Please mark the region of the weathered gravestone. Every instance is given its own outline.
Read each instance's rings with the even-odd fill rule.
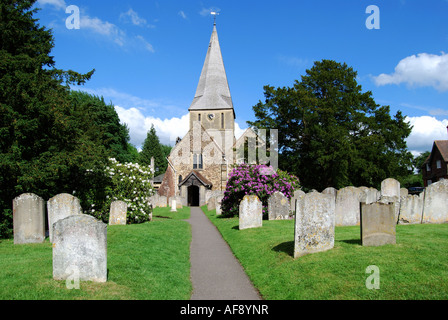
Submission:
[[[213,196],[208,199],[207,206],[207,210],[210,211],[216,209],[216,198]]]
[[[127,221],[127,211],[128,207],[126,202],[122,201],[114,201],[111,203],[109,221],[109,225],[126,225]]]
[[[394,203],[388,203],[376,202],[371,204],[361,203],[361,241],[363,246],[379,246],[387,244],[396,244],[396,224],[394,208]]]
[[[16,197],[13,201],[13,222],[14,244],[42,243],[45,239],[45,201],[40,197],[31,193],[27,193]]]
[[[216,215],[222,215],[222,213],[221,204],[224,197],[224,196],[221,195],[221,196],[216,197]]]
[[[428,186],[425,190],[424,204],[423,213],[422,223],[444,223],[448,222],[448,180],[444,179],[439,181]]]
[[[376,202],[380,199],[381,195],[381,192],[376,189],[372,187],[360,187],[358,188],[362,191],[360,194],[360,202],[363,202],[369,204],[375,202]]]
[[[352,186],[348,186],[337,191],[336,199],[335,204],[335,219],[336,226],[354,226],[359,225],[360,221],[360,199],[362,196],[362,191],[358,188]]]
[[[52,233],[53,231],[52,225],[57,221],[71,215],[78,214],[82,214],[82,209],[78,198],[70,194],[63,193],[55,196],[48,200],[47,205],[48,224],[49,228],[49,234],[50,242],[54,241]]]
[[[280,192],[275,192],[269,197],[268,202],[268,219],[271,220],[282,220],[289,219],[290,204],[288,198],[285,196]]]
[[[425,192],[422,192],[418,195],[408,195],[404,198],[401,199],[400,206],[400,212],[398,222],[400,224],[420,224],[422,221],[423,208]]]
[[[322,194],[328,194],[332,195],[334,201],[336,201],[337,192],[338,190],[332,187],[328,187],[322,191]]]
[[[107,225],[91,216],[83,214],[69,216],[69,217],[59,220],[53,224],[53,278],[56,280],[65,280],[72,275],[75,269],[80,281],[107,282]]]
[[[335,223],[335,202],[332,194],[323,194],[316,192],[312,192],[307,194],[296,202],[295,228],[294,241],[294,258],[302,256],[310,253],[314,253],[328,250],[334,247]]]
[[[388,178],[384,180],[383,180],[381,184],[381,196],[379,200],[378,199],[379,202],[388,203],[394,203],[394,207],[395,221],[397,222],[398,221],[400,206],[400,182],[392,178]]]
[[[295,213],[296,207],[296,202],[297,200],[305,195],[305,192],[301,190],[295,190],[294,193],[293,197],[290,200],[290,208],[291,212]]]
[[[239,208],[239,229],[241,230],[251,228],[256,228],[262,226],[262,203],[256,195],[246,195],[240,203]]]

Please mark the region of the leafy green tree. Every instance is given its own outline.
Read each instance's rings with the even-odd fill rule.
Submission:
[[[411,167],[412,155],[408,152],[405,140],[411,132],[411,128],[399,110],[392,118],[389,106],[379,106],[375,102],[370,91],[364,92],[356,80],[357,72],[347,65],[328,60],[317,61],[300,81],[296,80],[293,87],[275,88],[271,86],[264,86],[265,102],[260,102],[253,107],[256,119],[247,123],[260,129],[279,129],[279,168],[286,168],[300,178],[302,186],[306,189],[322,189],[329,187],[341,188],[350,185],[379,187],[381,181],[388,177],[398,177],[407,175]]]
[[[78,118],[79,115],[70,103],[69,84],[83,85],[94,74],[93,70],[84,75],[71,70],[66,71],[55,68],[55,62],[50,53],[54,45],[54,39],[50,31],[40,26],[33,16],[37,9],[32,9],[35,0],[1,0],[0,5],[0,221],[0,237],[10,236],[12,227],[12,199],[23,192],[33,192],[47,199],[57,193],[73,191],[75,187],[90,186],[84,177],[85,169],[103,164],[107,159],[106,149],[92,133],[85,132],[85,127]]]
[[[140,158],[139,163],[147,166],[151,164],[151,158],[154,157],[155,169],[154,177],[155,176],[165,173],[167,166],[167,161],[164,155],[163,150],[153,124],[150,129],[147,133],[147,136],[144,142],[142,149],[140,153]]]

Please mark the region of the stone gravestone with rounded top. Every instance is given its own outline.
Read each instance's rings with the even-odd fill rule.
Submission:
[[[297,200],[296,205],[296,209],[294,243],[294,258],[296,258],[310,253],[314,253],[328,250],[334,247],[335,223],[335,202],[332,194],[324,194],[316,192],[312,192],[307,194],[303,197]]]
[[[91,216],[83,214],[78,214],[56,221],[53,225],[53,278],[56,280],[65,280],[72,275],[75,270],[80,281],[107,282],[107,225]]]
[[[290,203],[288,199],[283,193],[276,191],[269,197],[268,202],[268,216],[269,220],[284,220],[289,218],[290,207]]]
[[[262,203],[256,195],[246,195],[240,203],[239,208],[239,229],[241,230],[251,228],[256,228],[262,226]]]
[[[26,193],[16,197],[13,201],[13,222],[14,244],[42,243],[45,239],[45,201],[40,197],[31,193]]]
[[[379,246],[387,244],[396,244],[396,232],[395,207],[395,203],[388,203],[376,202],[371,204],[361,203],[361,240],[363,246]]]
[[[62,193],[55,196],[48,200],[47,205],[47,211],[49,228],[49,232],[50,242],[54,239],[52,234],[53,230],[52,225],[57,221],[71,215],[78,214],[82,214],[82,210],[79,199],[72,195],[66,193]]]

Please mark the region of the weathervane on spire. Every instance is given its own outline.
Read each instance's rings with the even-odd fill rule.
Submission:
[[[214,11],[211,11],[210,14],[214,16],[214,25],[216,25],[216,16],[220,14],[219,13]]]

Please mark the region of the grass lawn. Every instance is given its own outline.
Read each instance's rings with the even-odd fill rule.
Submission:
[[[108,279],[107,283],[81,282],[80,289],[67,289],[65,281],[55,281],[52,277],[52,246],[48,239],[43,244],[13,245],[13,239],[0,241],[0,300],[61,300],[92,299],[96,300],[119,299],[130,300],[134,299],[145,300],[185,300],[190,299],[191,292],[189,251],[191,239],[191,229],[189,223],[181,220],[189,218],[190,210],[187,206],[175,213],[171,213],[169,208],[156,208],[153,213],[154,218],[152,222],[137,225],[115,226],[109,226],[107,231]]]
[[[300,300],[304,299],[317,300],[350,300],[355,299],[368,300],[372,299],[391,300],[431,300],[448,299],[448,224],[401,225],[397,226],[397,244],[378,247],[361,247],[359,227],[336,227],[334,248],[325,252],[311,254],[295,259],[293,258],[294,242],[294,221],[263,221],[263,228],[238,230],[238,218],[217,218],[215,210],[208,211],[206,205],[202,209],[219,230],[245,269],[251,280],[266,300]],[[371,273],[366,273],[366,268],[371,265],[378,266],[380,273],[380,289],[367,289],[366,282]]]

